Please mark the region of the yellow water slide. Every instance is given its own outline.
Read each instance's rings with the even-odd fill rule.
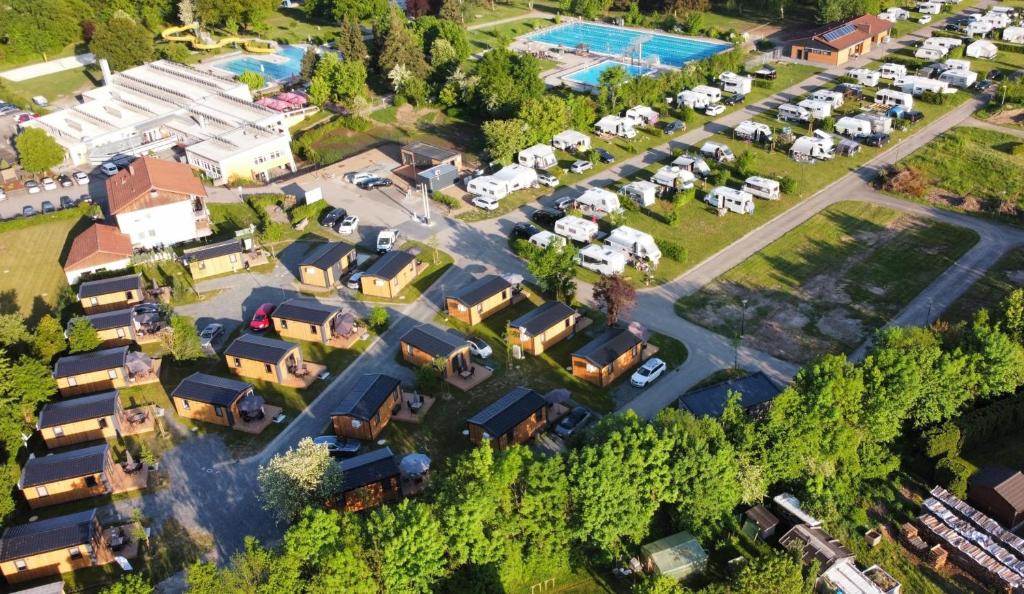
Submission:
[[[249,37],[225,37],[218,40],[214,43],[204,43],[193,33],[198,30],[198,24],[194,23],[190,25],[167,28],[161,31],[161,37],[164,41],[188,43],[194,50],[212,50],[234,44],[241,44],[246,52],[261,54],[271,54],[277,52],[277,44],[273,41]],[[189,33],[183,35],[184,31]]]

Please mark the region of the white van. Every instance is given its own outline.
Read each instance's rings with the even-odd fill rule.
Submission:
[[[827,102],[810,99],[806,99],[798,102],[798,107],[801,107],[807,110],[813,118],[820,119],[830,117],[832,113],[832,105]]]
[[[557,221],[554,226],[554,232],[559,235],[572,240],[582,243],[588,243],[598,234],[598,223],[571,215],[562,218]]]
[[[752,176],[745,179],[742,191],[746,192],[754,196],[769,200],[778,200],[781,196],[781,191],[779,182],[773,179],[757,176]]]
[[[715,208],[722,209],[740,214],[752,214],[755,209],[753,197],[750,193],[724,186],[720,186],[713,189],[704,196],[704,202]]]
[[[605,276],[624,273],[627,263],[627,257],[625,253],[608,247],[596,244],[590,244],[580,249],[576,257],[576,263],[582,267]]]
[[[811,116],[810,111],[805,108],[792,104],[781,104],[778,109],[778,120],[789,121],[806,122],[810,120]]]
[[[729,147],[723,144],[709,141],[704,144],[699,151],[701,155],[715,160],[718,162],[730,162],[735,160],[735,156]]]
[[[893,80],[907,76],[907,68],[905,65],[892,63],[885,63],[880,67],[878,72],[881,78]]]
[[[842,117],[835,123],[834,130],[837,133],[852,138],[863,138],[869,136],[872,132],[872,127],[870,122],[852,117]]]

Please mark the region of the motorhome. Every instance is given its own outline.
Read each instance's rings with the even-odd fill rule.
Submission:
[[[742,76],[735,73],[726,71],[719,75],[718,80],[722,83],[722,87],[724,91],[736,94],[745,95],[749,93],[752,89],[753,79],[748,76]]]
[[[578,242],[587,243],[591,241],[598,233],[598,223],[572,215],[568,215],[555,222],[554,228],[554,232],[559,235]]]
[[[772,200],[776,200],[780,199],[781,195],[780,183],[776,180],[759,176],[746,177],[742,190],[752,195],[763,199]]]
[[[631,200],[639,206],[644,207],[649,207],[654,205],[660,190],[658,185],[655,182],[643,180],[637,180],[627,184],[620,189],[620,193],[627,198]]]
[[[809,97],[811,100],[825,102],[830,104],[832,108],[836,108],[841,107],[844,103],[844,97],[843,93],[834,91],[821,89],[814,92]]]
[[[895,81],[896,88],[903,92],[908,93],[916,97],[922,95],[926,92],[950,94],[955,92],[955,89],[951,88],[948,82],[916,76],[908,76]]]
[[[667,188],[678,189],[686,189],[693,188],[696,179],[694,173],[675,165],[667,165],[662,167],[652,176],[651,181],[654,183]]]
[[[627,226],[621,226],[612,230],[605,241],[608,246],[638,260],[645,260],[656,263],[660,260],[662,254],[656,243],[655,239],[649,234]]]
[[[711,173],[710,167],[706,164],[702,158],[694,156],[682,155],[673,160],[672,164],[692,173],[697,177],[703,179],[707,178]]]
[[[832,105],[826,102],[810,99],[806,99],[799,102],[797,105],[807,110],[813,118],[820,119],[830,117],[832,113]]]
[[[497,199],[501,199],[513,192],[518,190],[536,186],[538,182],[537,170],[516,163],[505,167],[493,174],[476,177],[469,181],[467,185],[468,192],[476,196],[484,196]]]
[[[737,125],[734,131],[734,136],[738,139],[760,143],[769,143],[772,139],[772,130],[768,125],[750,120],[746,120]]]
[[[875,112],[864,112],[853,117],[856,119],[867,121],[871,127],[871,132],[877,134],[890,134],[893,129],[893,122],[892,118],[884,114]]]
[[[875,103],[890,106],[898,106],[909,110],[913,108],[913,97],[911,94],[891,89],[880,89],[875,96]]]
[[[712,103],[711,102],[708,96],[691,90],[683,90],[677,96],[677,102],[679,105],[693,109],[703,109]]]
[[[627,264],[627,257],[625,253],[599,244],[589,244],[580,249],[576,257],[576,263],[582,267],[605,276],[609,276],[623,273]]]
[[[904,64],[884,63],[879,69],[878,71],[880,78],[894,80],[907,75],[907,68]]]
[[[850,71],[849,74],[859,84],[869,87],[875,87],[878,85],[880,78],[880,73],[877,71],[865,68],[858,68]]]
[[[603,117],[594,124],[595,129],[601,134],[623,137],[624,138],[633,138],[637,135],[634,126],[634,122],[630,119],[612,115],[608,115]]]
[[[910,14],[906,9],[898,7],[891,7],[879,14],[879,18],[893,22],[909,20]]]
[[[545,144],[537,144],[522,150],[518,154],[517,160],[520,165],[537,169],[547,169],[557,165],[557,159],[555,155],[553,147]]]
[[[783,104],[778,107],[778,119],[785,121],[789,121],[806,122],[810,120],[811,116],[811,112],[807,109],[798,105],[790,104]]]
[[[582,193],[575,201],[576,207],[586,213],[602,213],[604,214],[620,212],[622,209],[617,195],[610,191],[598,188],[589,188]]]
[[[871,128],[871,123],[864,120],[852,117],[842,117],[834,124],[834,131],[839,134],[853,138],[863,138],[868,136],[872,133]]]
[[[925,2],[919,2],[917,5],[917,11],[923,14],[934,15],[940,14],[942,9],[942,5],[938,2],[933,2],[927,1]]]
[[[803,136],[795,140],[790,149],[790,153],[791,157],[797,160],[808,160],[812,159],[829,160],[835,157],[835,147],[831,135],[821,130],[815,130],[813,134],[809,136]]]
[[[707,96],[711,104],[720,102],[722,98],[722,90],[716,87],[705,85],[697,85],[692,90],[697,93]]]
[[[553,241],[557,245],[564,246],[566,242],[565,238],[550,231],[543,230],[530,236],[528,240],[531,243],[542,249],[546,249]]]
[[[705,202],[715,208],[740,214],[752,214],[755,209],[753,197],[750,193],[724,186],[720,186],[714,188],[703,197]]]
[[[585,152],[591,148],[591,141],[589,136],[583,133],[570,129],[559,133],[553,136],[552,145],[554,148],[572,153],[577,152]]]
[[[659,120],[659,112],[647,106],[639,105],[625,111],[625,117],[633,121],[635,126],[654,126]]]
[[[938,80],[947,83],[953,87],[965,89],[971,87],[978,80],[978,73],[968,70],[948,70],[940,75]]]
[[[971,71],[971,63],[969,60],[959,59],[947,59],[944,63],[950,70],[957,71]]]
[[[928,60],[938,60],[945,57],[948,53],[948,50],[938,47],[920,47],[915,52],[914,56],[919,59]]]
[[[700,154],[707,158],[711,158],[718,162],[731,162],[735,160],[735,156],[728,146],[721,143],[707,141],[700,149]]]

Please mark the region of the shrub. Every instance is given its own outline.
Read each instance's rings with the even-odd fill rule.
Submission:
[[[1010,154],[1015,156],[1019,156],[1024,155],[1024,142],[1020,142],[1011,146],[1010,150]]]
[[[795,190],[796,186],[796,180],[790,176],[786,175],[778,179],[780,186],[780,191],[787,194],[791,193]]]
[[[835,117],[829,116],[821,120],[820,125],[823,130],[830,133],[834,131],[835,125]]]
[[[756,161],[756,154],[748,150],[745,150],[737,156],[734,166],[735,169],[738,174],[743,177],[748,177],[754,175],[755,173],[753,169]]]
[[[763,38],[756,41],[755,46],[757,50],[763,52],[772,50],[775,46],[774,42],[768,39]]]
[[[938,458],[944,456],[954,456],[959,454],[959,444],[961,436],[959,428],[950,422],[942,425],[930,428],[923,433],[922,437],[924,444],[924,454],[930,458]]]
[[[674,159],[684,155],[685,153],[684,149],[680,147],[676,146],[678,147],[673,147],[671,150],[671,155]]]
[[[948,102],[951,95],[944,93],[938,93],[925,90],[921,97],[922,102],[938,105],[944,105]]]
[[[181,43],[170,43],[158,47],[158,51],[161,57],[174,62],[183,63],[187,63],[190,59],[191,53],[185,44]]]
[[[678,190],[675,193],[672,198],[673,205],[677,208],[694,200],[696,195],[696,189],[692,187],[691,188]]]
[[[921,171],[913,167],[905,166],[901,168],[897,167],[890,167],[883,170],[879,175],[879,179],[881,188],[886,191],[920,197],[924,195],[927,185]]]
[[[677,262],[684,263],[687,257],[686,251],[684,247],[677,243],[669,240],[659,239],[655,241],[661,251],[663,256]]]
[[[430,193],[430,199],[447,207],[450,211],[459,207],[460,203],[458,199],[443,193],[435,191]]]
[[[439,376],[437,371],[432,365],[424,364],[417,369],[416,374],[416,386],[419,391],[429,394],[436,392],[439,382]]]
[[[389,324],[389,314],[387,310],[380,306],[375,306],[371,310],[367,319],[367,325],[379,333],[387,328]]]
[[[322,201],[311,204],[304,204],[293,207],[287,213],[290,221],[295,224],[304,219],[308,219],[313,222],[318,221],[320,216],[323,212],[332,208],[328,203]]]
[[[968,463],[961,458],[957,457],[947,456],[939,461],[935,469],[935,480],[956,496],[962,498],[966,496],[967,482],[972,473],[972,469]]]
[[[371,121],[363,117],[352,115],[340,117],[338,121],[340,122],[342,126],[352,131],[361,132],[368,130],[372,125]]]

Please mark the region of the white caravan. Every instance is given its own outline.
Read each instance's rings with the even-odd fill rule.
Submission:
[[[616,213],[622,210],[617,194],[610,191],[598,188],[588,188],[574,201],[577,208],[587,213]]]
[[[798,105],[790,104],[783,104],[778,107],[778,120],[789,121],[806,122],[810,120],[811,116],[811,112],[807,109]]]
[[[692,173],[697,177],[702,178],[708,177],[711,173],[710,167],[706,164],[702,158],[684,155],[673,160],[672,164]]]
[[[747,95],[752,89],[753,79],[748,76],[742,76],[735,73],[726,71],[720,74],[718,78],[722,85],[724,91],[736,94]]]
[[[697,93],[707,96],[711,104],[720,102],[722,98],[722,90],[716,87],[705,85],[697,85],[692,90]]]
[[[939,75],[938,80],[949,84],[950,86],[964,89],[968,88],[976,82],[978,78],[978,73],[968,70],[948,70]]]
[[[838,134],[853,138],[863,138],[869,136],[872,132],[871,123],[864,120],[852,117],[841,117],[835,124],[834,131]]]
[[[815,159],[826,160],[834,159],[835,153],[835,147],[831,135],[821,130],[815,130],[812,135],[799,137],[793,144],[790,149],[790,154],[794,159],[801,160]]]
[[[737,139],[762,143],[766,143],[772,141],[772,130],[768,125],[750,120],[746,120],[737,125],[734,131],[734,135]]]
[[[572,215],[568,215],[555,222],[554,228],[554,232],[559,235],[578,242],[587,243],[591,241],[598,233],[598,223]]]
[[[963,39],[937,36],[927,38],[921,43],[921,47],[936,48],[940,48],[948,51],[955,47],[963,45]]]
[[[654,205],[659,192],[658,185],[652,181],[638,180],[627,184],[620,189],[620,193],[627,198],[631,200],[639,206],[644,207],[649,207]]]
[[[625,117],[633,121],[638,126],[649,125],[653,125],[658,122],[660,114],[649,106],[639,105],[625,111]]]
[[[948,53],[948,50],[940,47],[920,47],[915,52],[914,56],[919,59],[935,61],[945,57]]]
[[[842,92],[821,89],[812,93],[809,98],[812,100],[829,103],[833,109],[843,106],[845,97]]]
[[[878,84],[881,76],[879,72],[877,71],[865,68],[858,68],[850,71],[849,74],[857,83],[867,87],[876,87]]]
[[[547,230],[543,230],[531,236],[528,241],[533,244],[542,249],[546,249],[553,241],[556,245],[563,246],[566,244],[566,239]]]
[[[879,69],[880,78],[894,80],[907,75],[907,68],[905,65],[892,63],[884,63]]]
[[[909,110],[913,108],[913,96],[907,93],[891,89],[881,89],[876,94],[874,100],[876,103],[888,106],[898,106]]]
[[[1005,28],[1002,32],[1002,39],[1007,42],[1014,43],[1024,43],[1024,26],[1011,26]]]
[[[552,141],[552,145],[557,149],[569,152],[583,152],[591,149],[591,141],[589,136],[583,133],[569,129],[554,135]]]
[[[891,134],[893,127],[893,122],[892,118],[881,113],[873,112],[864,112],[853,117],[857,119],[869,122],[872,133],[885,134]]]
[[[674,165],[667,165],[662,167],[652,176],[651,181],[656,184],[669,188],[676,189],[688,189],[693,188],[696,179],[693,173],[681,167]]]
[[[545,144],[537,144],[522,150],[518,154],[517,161],[521,165],[538,169],[547,169],[556,165],[557,161],[553,147]]]
[[[731,162],[735,160],[735,156],[731,150],[727,145],[720,143],[708,141],[700,149],[700,154],[705,157],[713,159],[718,162]]]
[[[497,199],[501,199],[513,192],[518,190],[536,186],[538,182],[538,177],[535,169],[516,164],[511,164],[491,175],[485,175],[472,179],[467,185],[467,191],[476,196],[484,196]]]
[[[597,131],[602,134],[617,136],[625,138],[634,138],[636,134],[633,121],[629,119],[613,115],[607,115],[596,122],[594,126]]]
[[[704,202],[717,209],[729,211],[741,214],[752,214],[755,209],[753,197],[750,193],[724,186],[720,186],[714,188],[704,196]]]
[[[742,190],[754,196],[769,200],[776,200],[780,199],[781,195],[780,183],[776,180],[759,176],[746,177]]]
[[[957,71],[971,71],[971,63],[969,60],[957,59],[947,59],[944,63],[950,70]]]
[[[949,83],[939,80],[916,76],[908,76],[895,82],[895,85],[899,90],[917,97],[922,95],[927,92],[948,94],[957,92],[952,88],[950,88]]]
[[[612,230],[605,241],[608,246],[639,260],[646,260],[656,263],[660,260],[662,254],[653,237],[649,234],[627,226],[621,226]]]
[[[627,256],[623,252],[597,244],[590,244],[580,249],[576,257],[576,264],[605,276],[624,273],[627,263]]]
[[[711,102],[708,96],[691,90],[683,90],[677,96],[677,104],[693,109],[705,109]]]
[[[807,110],[813,118],[820,119],[830,117],[832,113],[832,105],[826,102],[810,99],[806,99],[799,102],[797,105]]]
[[[994,27],[993,27],[992,23],[979,20],[975,21],[967,22],[963,32],[969,36],[986,35],[992,31]]]
[[[897,7],[891,7],[879,14],[879,18],[893,22],[909,20],[910,14],[906,9]]]
[[[938,2],[919,2],[917,5],[917,11],[923,14],[934,15],[938,15],[942,9],[942,5]]]

